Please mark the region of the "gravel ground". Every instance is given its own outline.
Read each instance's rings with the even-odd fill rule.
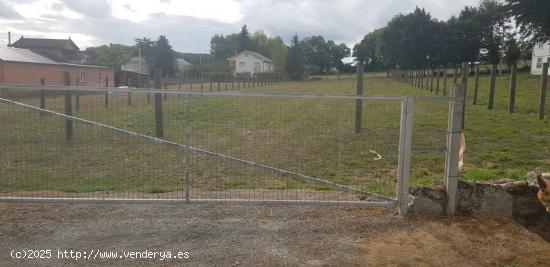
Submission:
[[[495,266],[500,265],[539,266],[550,263],[550,244],[510,220],[497,219],[445,218],[433,219],[414,217],[404,220],[393,218],[393,209],[323,206],[187,205],[101,205],[79,204],[15,204],[1,203],[0,211],[0,266],[57,266],[61,265],[110,266],[164,265],[173,266],[234,266],[238,265],[257,266],[342,266],[395,265],[406,266],[429,265],[478,265]],[[78,251],[154,251],[189,252],[189,258],[164,260],[154,259],[118,259],[114,260],[84,259],[56,259],[58,250],[71,250]],[[52,249],[54,259],[11,259],[11,250],[20,250]]]

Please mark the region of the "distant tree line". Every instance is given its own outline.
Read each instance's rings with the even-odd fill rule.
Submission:
[[[419,8],[408,14],[400,14],[394,17],[386,26],[365,35],[361,42],[355,45],[353,49],[353,55],[356,60],[365,63],[367,68],[380,69],[387,67],[414,68],[433,68],[450,64],[459,64],[463,62],[484,62],[497,65],[501,60],[508,65],[513,64],[525,54],[530,59],[530,53],[524,51],[531,49],[533,42],[548,41],[550,17],[550,1],[546,0],[508,0],[504,2],[493,0],[482,0],[477,7],[465,7],[458,16],[454,16],[446,21],[441,21],[434,18],[426,10]],[[520,26],[515,28],[514,22]]]
[[[286,45],[282,38],[278,36],[270,37],[261,31],[250,34],[246,25],[244,25],[239,33],[230,34],[225,36],[218,34],[211,38],[210,47],[210,52],[216,61],[223,65],[227,66],[227,59],[239,52],[247,50],[259,53],[273,60],[275,71],[285,71],[292,74],[293,77],[297,77],[305,72],[316,74],[317,73],[324,73],[334,70],[342,71],[345,67],[342,59],[350,56],[351,50],[344,44],[337,44],[331,40],[327,40],[322,36],[312,36],[299,40],[297,36],[292,37],[290,46]]]

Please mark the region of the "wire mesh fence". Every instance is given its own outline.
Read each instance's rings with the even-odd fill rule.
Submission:
[[[314,203],[345,203],[395,205],[398,197],[400,131],[402,131],[403,97],[367,97],[245,93],[205,93],[173,91],[91,88],[22,87],[3,92],[0,102],[0,148],[2,152],[0,158],[0,198],[78,199],[83,200],[105,199],[128,200],[281,202]],[[363,107],[361,133],[356,133],[355,109],[358,99]],[[67,104],[71,106],[70,115],[67,111]]]

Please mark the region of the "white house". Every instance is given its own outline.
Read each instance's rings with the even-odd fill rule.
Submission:
[[[548,62],[550,63],[550,43],[545,43],[547,44],[536,44],[534,48],[533,49],[533,54],[531,66],[531,74],[534,75],[542,75],[542,64]]]
[[[229,58],[228,61],[229,67],[234,70],[234,73],[249,73],[253,74],[256,73],[260,73],[273,72],[273,61],[270,59],[258,53],[248,50],[244,50]]]

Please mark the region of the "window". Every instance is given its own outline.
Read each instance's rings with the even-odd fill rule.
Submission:
[[[260,70],[260,62],[254,62],[254,72],[259,72]]]
[[[85,82],[85,72],[82,72],[80,75],[80,82]]]
[[[540,68],[538,69],[542,68],[542,62],[543,58],[542,57],[538,57],[537,59],[536,68]]]
[[[246,63],[244,62],[239,62],[239,67],[240,69],[244,69],[246,65]]]
[[[100,73],[98,73],[98,84],[101,85],[102,83],[102,74]]]

